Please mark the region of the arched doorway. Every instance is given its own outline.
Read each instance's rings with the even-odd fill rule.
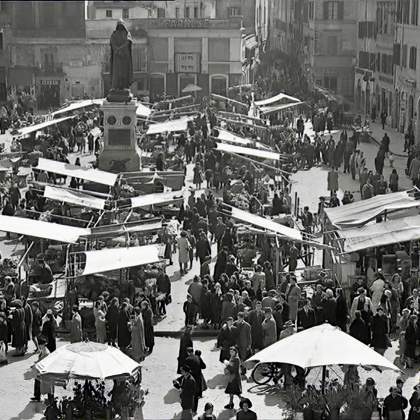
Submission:
[[[165,83],[165,76],[162,74],[155,73],[157,74],[152,74],[150,77],[150,96],[151,100],[155,100],[159,97],[162,97],[164,93],[166,88]]]

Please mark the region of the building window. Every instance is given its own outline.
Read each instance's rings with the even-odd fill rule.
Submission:
[[[184,14],[185,18],[189,19],[190,17],[190,7],[185,7],[185,12]]]
[[[177,6],[177,8],[175,8],[175,16],[178,20],[180,17],[180,10]]]
[[[411,15],[411,24],[414,25],[418,25],[418,21],[419,5],[419,0],[412,0]]]
[[[0,51],[3,51],[4,47],[3,43],[4,43],[3,35],[3,31],[0,31]]]
[[[113,14],[112,15],[112,10],[108,9],[106,11],[106,17],[108,18],[112,18]]]
[[[416,70],[417,49],[416,47],[411,47],[410,50],[409,64],[409,68],[413,70]]]
[[[369,67],[369,53],[368,53],[364,51],[359,51],[359,67],[363,69],[368,69]]]
[[[239,16],[241,15],[241,11],[240,7],[229,7],[228,10],[228,16],[231,17]]]
[[[122,11],[122,15],[123,19],[129,19],[129,10],[128,8],[124,8]]]
[[[401,67],[406,68],[407,66],[407,49],[408,51],[407,45],[403,45],[402,52],[402,54]]]
[[[165,18],[165,9],[163,8],[158,8],[157,11],[157,17],[160,18]]]
[[[338,51],[338,41],[337,36],[328,36],[327,41],[327,54],[331,56],[336,56]]]
[[[314,1],[310,1],[309,3],[308,16],[310,20],[313,20],[314,18]]]
[[[337,77],[335,76],[325,76],[324,79],[324,86],[328,89],[332,91],[336,91],[337,89]]]
[[[198,7],[194,7],[194,17],[195,19],[199,18],[199,9]]]
[[[342,1],[324,1],[323,6],[323,14],[324,20],[343,20],[344,10],[344,2]]]

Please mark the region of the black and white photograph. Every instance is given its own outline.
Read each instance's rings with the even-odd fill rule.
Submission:
[[[281,0],[37,1],[0,1],[0,420],[420,420],[420,56],[420,0]]]

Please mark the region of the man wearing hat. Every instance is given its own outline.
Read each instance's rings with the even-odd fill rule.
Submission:
[[[48,284],[50,283],[54,280],[53,276],[52,271],[48,264],[45,263],[44,255],[42,254],[38,254],[37,259],[37,263],[34,268],[33,272],[33,276],[36,277],[35,281],[38,282],[42,284]]]
[[[194,406],[194,402],[196,393],[196,382],[191,374],[190,367],[185,365],[180,368],[182,376],[172,382],[175,388],[181,390],[180,394],[181,404],[182,410],[181,419],[186,420],[192,420],[193,418],[192,411]]]
[[[257,420],[257,416],[255,412],[251,410],[252,406],[252,405],[251,401],[247,398],[245,398],[240,401],[239,405],[240,409],[237,413],[236,416],[236,420]]]

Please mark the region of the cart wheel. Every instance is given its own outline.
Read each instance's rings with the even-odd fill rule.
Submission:
[[[251,374],[253,381],[259,385],[264,385],[268,383],[272,378],[272,368],[270,364],[264,363],[260,363],[256,365]]]

